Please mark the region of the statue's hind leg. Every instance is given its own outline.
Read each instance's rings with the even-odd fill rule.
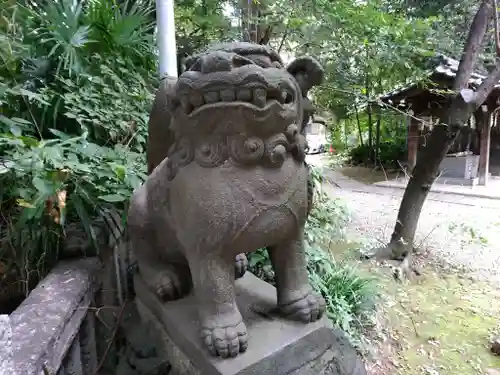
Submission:
[[[309,283],[306,262],[303,239],[303,230],[301,229],[293,238],[274,246],[269,247],[268,249],[276,276],[276,281],[278,304],[280,311],[289,319],[302,321],[306,323],[315,321],[321,318],[325,310],[325,302],[323,297],[313,291]]]
[[[190,270],[186,259],[180,251],[174,236],[167,236],[173,239],[162,246],[158,246],[156,239],[156,233],[153,231],[154,227],[148,223],[147,216],[145,213],[143,198],[139,190],[133,197],[129,211],[128,220],[128,231],[130,244],[138,265],[138,271],[141,277],[150,290],[158,296],[161,300],[166,301],[177,299],[183,297],[190,291],[192,286]],[[167,238],[164,233],[163,239]]]
[[[179,261],[179,259],[168,259],[168,257],[159,257],[158,250],[151,239],[139,238],[132,235],[130,239],[133,249],[139,249],[139,251],[134,250],[138,266],[138,271],[141,277],[146,284],[161,300],[166,301],[174,300],[182,297],[189,293],[192,286],[190,270],[186,262]]]

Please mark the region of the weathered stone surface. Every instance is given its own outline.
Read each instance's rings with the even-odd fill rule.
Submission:
[[[96,340],[95,308],[93,309],[89,309],[85,318],[82,323],[79,336],[81,351],[81,357],[84,375],[94,375],[97,369],[98,363]]]
[[[119,354],[119,362],[116,370],[116,374],[123,375],[167,375],[170,368],[169,360],[164,356],[162,349],[162,338],[159,332],[155,327],[153,321],[142,322],[136,308],[135,304],[130,303],[126,306],[121,324],[121,328],[125,338],[125,344]]]
[[[336,329],[331,331],[331,347],[327,350],[319,357],[313,360],[302,367],[286,375],[366,375],[366,370],[364,365],[342,331]]]
[[[355,351],[342,333],[332,329],[326,317],[312,324],[304,324],[284,319],[274,313],[276,302],[276,288],[248,273],[236,282],[236,292],[238,306],[248,327],[249,344],[252,349],[234,358],[224,360],[212,357],[199,339],[198,325],[199,321],[195,302],[192,296],[163,304],[145,285],[137,275],[135,282],[137,294],[136,303],[144,321],[151,321],[155,323],[158,331],[162,331],[166,356],[171,362],[173,374],[178,375],[360,375],[367,374]]]
[[[59,372],[63,375],[87,375],[83,373],[83,368],[82,363],[80,342],[77,336],[76,337],[66,355],[63,361],[63,364]]]
[[[267,46],[250,43],[215,44],[186,61],[187,70],[176,79],[165,79],[157,95],[150,121],[150,150],[148,156],[150,175],[144,184],[133,193],[128,214],[128,231],[142,280],[159,300],[169,301],[184,297],[193,289],[199,318],[196,329],[201,332],[201,342],[213,356],[235,357],[249,348],[248,330],[236,303],[234,280],[243,275],[247,262],[245,254],[265,247],[269,252],[277,282],[277,303],[284,317],[305,324],[316,322],[325,311],[325,300],[309,286],[304,247],[303,232],[310,206],[312,189],[308,189],[308,170],[304,162],[306,142],[303,125],[311,111],[306,92],[322,81],[323,71],[320,65],[310,57],[300,58],[286,67],[278,53]],[[166,125],[175,137],[167,136]]]
[[[99,282],[97,275],[101,267],[100,262],[94,258],[82,259],[84,260],[62,262],[35,288],[21,305],[10,315],[13,337],[13,354],[16,371],[16,375],[38,375],[43,373],[43,366],[45,365],[50,374],[56,374],[61,366],[63,360],[77,335],[88,308]]]
[[[14,368],[12,348],[12,331],[9,316],[7,315],[0,315],[0,375],[10,375],[14,374]]]

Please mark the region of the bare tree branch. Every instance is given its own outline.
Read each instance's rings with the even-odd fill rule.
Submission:
[[[259,36],[258,44],[265,45],[267,45],[268,44],[271,37],[272,31],[272,26],[270,25],[268,25],[262,36]]]
[[[288,23],[287,24],[281,40],[279,46],[279,47],[277,51],[278,55],[280,53],[284,45],[284,43],[288,35],[289,30]]]
[[[481,84],[478,88],[475,93],[474,102],[475,106],[478,107],[483,104],[483,103],[487,98],[493,89],[495,85],[499,83],[500,77],[500,62],[498,62],[494,69],[488,76]]]
[[[480,52],[483,40],[490,20],[493,15],[491,0],[483,0],[475,16],[470,29],[462,56],[459,65],[455,81],[453,86],[453,90],[456,91],[467,88],[469,80],[474,68],[474,66]]]

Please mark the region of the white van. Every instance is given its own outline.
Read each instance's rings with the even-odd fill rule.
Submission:
[[[322,121],[318,120],[315,121],[313,120],[306,125],[305,132],[307,143],[306,154],[313,154],[324,153],[328,148],[328,141],[326,137],[326,126]]]

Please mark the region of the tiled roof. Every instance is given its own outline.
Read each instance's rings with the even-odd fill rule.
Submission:
[[[435,65],[427,72],[427,77],[431,77],[433,75],[440,75],[454,78],[458,72],[459,61],[457,60],[441,54],[437,54],[432,65]],[[415,82],[397,88],[381,96],[379,100],[386,101],[391,101],[390,98],[403,93],[417,86],[417,82]],[[473,71],[469,80],[469,85],[473,88],[478,87],[486,77],[483,75]],[[495,87],[500,87],[498,83]]]

